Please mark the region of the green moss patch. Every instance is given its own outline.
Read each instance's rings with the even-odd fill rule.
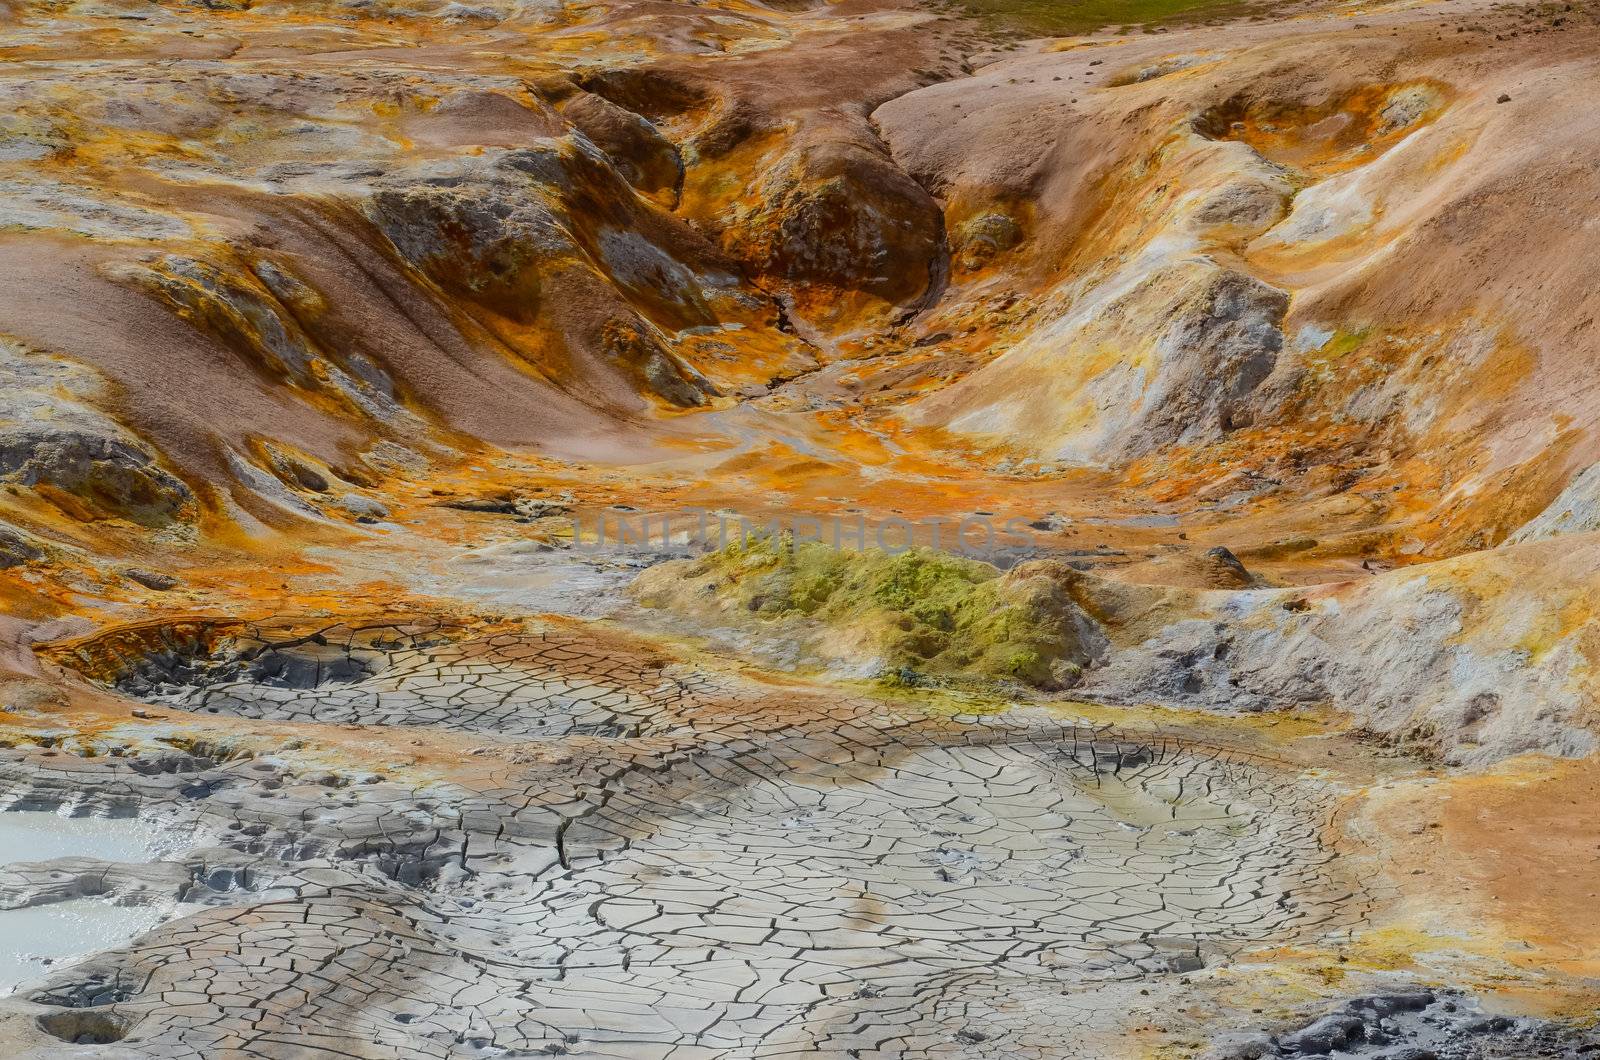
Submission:
[[[697,560],[662,565],[647,573],[636,590],[643,604],[681,610],[712,606],[722,614],[762,623],[807,622],[811,639],[833,642],[841,649],[834,654],[877,659],[882,681],[903,685],[1013,682],[1040,688],[1064,688],[1075,682],[1085,658],[1078,636],[1083,617],[1060,581],[1025,567],[1006,575],[988,563],[922,548],[894,555],[879,551],[836,551],[816,542],[797,545],[785,536],[735,543]]]

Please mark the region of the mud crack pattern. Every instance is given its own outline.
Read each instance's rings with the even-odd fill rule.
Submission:
[[[516,737],[477,749],[494,767],[491,783],[411,782],[373,774],[354,784],[200,746],[161,755],[77,759],[30,747],[0,751],[0,780],[25,805],[133,809],[180,802],[187,821],[222,840],[187,856],[185,899],[201,910],[20,993],[55,1016],[55,1037],[97,1036],[137,1055],[191,1057],[784,1056],[1072,1056],[1074,1034],[1109,1020],[1104,992],[1197,970],[1246,944],[1340,930],[1361,917],[1365,902],[1320,840],[1337,795],[1310,777],[1235,751],[1076,727],[1038,712],[940,719],[904,703],[685,672],[661,659],[564,629],[532,629],[400,647],[338,685],[290,689],[235,679],[162,694],[165,703],[284,720],[493,729]]]

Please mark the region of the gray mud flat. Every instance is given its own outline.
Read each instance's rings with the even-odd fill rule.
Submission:
[[[118,682],[150,702],[254,718],[457,729],[473,737],[495,780],[471,785],[297,766],[291,756],[231,754],[224,746],[81,759],[22,748],[0,750],[0,787],[42,805],[90,790],[121,805],[158,808],[217,841],[162,865],[122,867],[115,890],[157,892],[187,913],[114,950],[24,984],[0,1010],[20,1056],[71,1033],[153,1056],[288,1055],[310,1043],[330,1055],[487,1056],[1070,1055],[1075,1034],[1116,1024],[1110,997],[1174,981],[1252,944],[1339,932],[1359,921],[1369,900],[1321,840],[1339,792],[1279,764],[1223,749],[1086,729],[1034,712],[950,719],[868,698],[772,691],[532,625],[523,633],[359,637],[360,666],[345,665],[332,634],[288,648],[268,637],[209,655],[128,668]],[[0,886],[68,898],[97,872],[80,858],[61,881],[38,875]]]

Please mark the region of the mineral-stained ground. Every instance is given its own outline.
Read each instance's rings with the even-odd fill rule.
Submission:
[[[1600,9],[1593,1],[861,0],[0,0],[0,1056],[38,1058],[986,1058],[1504,1060],[1600,1057]]]

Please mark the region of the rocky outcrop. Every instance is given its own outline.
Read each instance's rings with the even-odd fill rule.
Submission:
[[[1053,222],[1031,186],[949,190],[972,218],[956,228],[956,263],[963,274],[975,272],[1001,252],[1022,275],[1048,268],[1046,288],[1012,342],[980,369],[911,404],[912,419],[970,436],[981,445],[1061,462],[1120,465],[1172,447],[1212,445],[1282,405],[1284,387],[1265,386],[1282,367],[1290,293],[1254,274],[1232,249],[1279,222],[1295,191],[1286,171],[1242,144],[1212,140],[1184,121],[1175,128],[1153,127],[1149,133],[1160,145],[1145,152],[1131,148],[1091,189],[1112,203],[1082,204],[1094,223],[1071,233],[1072,244],[1057,245],[1065,218]],[[906,142],[903,132],[890,140],[933,181],[950,182],[953,161],[932,153],[932,146]],[[1014,214],[1029,215],[1029,242],[1022,250]],[[883,111],[901,122],[907,105],[899,101]]]
[[[1201,1060],[1279,1060],[1302,1057],[1328,1057],[1334,1060],[1456,1058],[1516,1057],[1520,1060],[1566,1060],[1600,1051],[1600,1034],[1574,1026],[1523,1016],[1496,1015],[1485,1011],[1477,999],[1458,992],[1429,989],[1356,997],[1306,1024],[1278,1034],[1248,1032],[1225,1035],[1202,1054]]]
[[[824,320],[838,315],[838,307],[826,304],[841,295],[864,296],[890,308],[913,305],[936,283],[945,256],[942,212],[928,193],[880,151],[847,141],[823,142],[791,152],[765,174],[749,205],[728,225],[728,246],[769,282],[793,289],[798,306]]]
[[[1145,392],[1134,422],[1124,429],[1118,454],[1131,457],[1167,445],[1215,441],[1250,420],[1250,398],[1272,372],[1284,343],[1281,327],[1289,302],[1288,294],[1241,273],[1224,270],[1207,273],[1188,289],[1183,302],[1164,315],[1170,323],[1155,345],[1160,367]]]
[[[577,130],[608,155],[618,172],[636,188],[648,195],[663,195],[669,203],[675,200],[683,178],[683,163],[676,147],[646,118],[597,95],[579,91],[561,103],[561,113]]]
[[[878,552],[837,551],[815,542],[792,545],[788,539],[752,538],[695,559],[670,561],[650,568],[630,588],[635,599],[679,629],[688,627],[787,668],[814,667],[903,684],[1016,685],[1058,690],[1076,685],[1085,668],[1104,656],[1105,635],[1068,591],[1064,565],[1048,562],[1023,564],[1003,575],[988,563],[920,549],[893,556]]]
[[[999,439],[1026,437],[1028,447],[1057,458],[1089,463],[1126,461],[1171,445],[1215,442],[1254,419],[1258,390],[1272,373],[1285,343],[1281,327],[1288,304],[1287,294],[1247,275],[1199,257],[1129,268],[1085,297],[1063,317],[1037,331],[981,371],[923,403],[920,418],[943,421],[953,430]]]
[[[1517,543],[1537,540],[1565,534],[1587,533],[1600,529],[1600,464],[1593,464],[1576,474],[1553,502],[1538,515],[1512,534],[1507,543]]]
[[[572,375],[561,382],[625,404],[624,394],[640,388],[675,406],[701,405],[717,393],[716,386],[672,352],[675,332],[718,319],[714,306],[730,306],[748,315],[751,302],[713,248],[676,220],[649,208],[588,140],[569,139],[457,161],[389,178],[372,196],[369,213],[400,255],[441,287],[515,325],[536,327],[559,352],[523,348],[530,359],[554,376]]]
[[[815,544],[790,555],[760,543],[652,567],[633,586],[634,598],[724,645],[783,665],[824,667],[862,677],[909,673],[948,682],[1003,680],[1101,702],[1251,713],[1328,706],[1350,717],[1355,726],[1425,755],[1457,764],[1484,763],[1527,752],[1579,757],[1597,748],[1593,707],[1600,699],[1600,685],[1585,653],[1600,624],[1586,615],[1584,586],[1600,582],[1600,545],[1587,549],[1588,581],[1578,583],[1539,566],[1538,555],[1475,554],[1434,569],[1405,571],[1309,590],[1264,588],[1227,550],[1213,550],[1196,564],[1207,573],[1195,589],[1107,580],[1055,559],[1023,563],[1003,575],[983,562],[944,556],[832,553]],[[1556,631],[1541,620],[1542,606],[1566,608],[1573,622]],[[1206,588],[1220,581],[1243,588]]]
[[[44,549],[35,543],[31,535],[12,527],[0,524],[0,570],[19,566],[43,558],[46,554]]]
[[[0,479],[30,488],[73,516],[86,519],[115,517],[153,526],[192,519],[197,513],[195,497],[187,485],[162,467],[154,454],[140,439],[91,402],[105,397],[100,380],[87,368],[13,342],[0,340],[0,390],[7,398],[0,412]]]
[[[1083,581],[1079,597],[1113,642],[1104,665],[1090,672],[1077,694],[1118,703],[1152,703],[1235,711],[1263,711],[1328,704],[1373,733],[1455,764],[1483,763],[1526,752],[1579,756],[1595,750],[1594,709],[1600,690],[1586,647],[1599,629],[1584,600],[1600,573],[1593,546],[1567,557],[1564,574],[1535,551],[1472,554],[1426,569],[1394,571],[1362,582],[1299,590],[1201,592]],[[1546,621],[1546,607],[1564,612],[1570,619],[1558,627]]]
[[[325,307],[321,296],[282,265],[267,258],[248,263],[230,259],[221,264],[178,255],[166,255],[149,266],[120,266],[110,270],[115,279],[149,289],[192,324],[212,334],[246,358],[247,363],[267,377],[335,400],[353,414],[368,417],[386,426],[416,429],[421,423],[398,402],[396,384],[382,364],[352,348],[324,348],[307,329],[315,329]]]

